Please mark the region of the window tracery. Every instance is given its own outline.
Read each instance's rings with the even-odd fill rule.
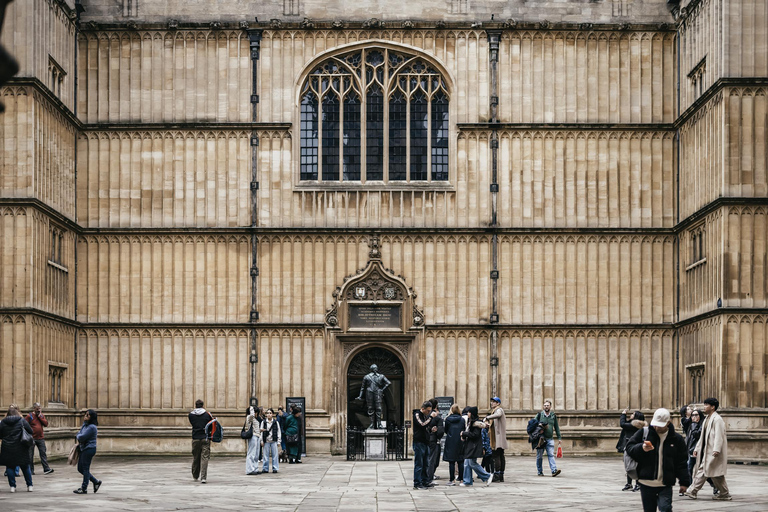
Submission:
[[[371,47],[356,50],[330,57],[315,67],[308,75],[301,89],[300,105],[300,181],[343,182],[423,182],[448,181],[449,92],[445,79],[435,67],[421,57],[387,48]]]

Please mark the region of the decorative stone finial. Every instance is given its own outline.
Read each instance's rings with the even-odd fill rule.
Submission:
[[[242,20],[244,21],[240,21],[239,24],[240,29],[246,30],[250,28],[249,22]]]
[[[270,19],[270,27],[273,29],[278,29],[282,28],[282,21],[279,19]]]
[[[384,26],[384,22],[376,18],[370,18],[363,23],[363,28],[374,29],[379,28],[383,28]]]
[[[136,30],[138,29],[138,25],[136,21],[135,21],[132,20],[127,22],[127,28],[131,30]]]
[[[179,25],[179,21],[174,19],[170,19],[169,21],[168,19],[167,28],[170,30],[177,30]]]
[[[447,26],[446,25],[445,21],[441,20],[440,20],[436,22],[435,27],[438,29],[443,29]]]
[[[301,27],[305,29],[312,29],[315,27],[315,23],[309,18],[304,18],[302,22],[301,23]]]
[[[513,29],[516,28],[518,23],[517,20],[511,18],[502,24],[503,28]]]
[[[415,25],[414,25],[413,21],[409,20],[405,20],[402,24],[402,28],[407,29],[413,29]]]
[[[345,27],[345,23],[341,20],[334,20],[332,23],[332,28],[335,29],[342,29]]]
[[[222,25],[220,21],[211,21],[209,25],[212,30],[216,30],[221,29]]]

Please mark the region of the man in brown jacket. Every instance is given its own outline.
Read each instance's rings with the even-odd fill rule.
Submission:
[[[55,471],[49,465],[47,459],[47,452],[44,437],[44,427],[48,427],[48,422],[42,411],[40,403],[33,403],[33,409],[25,418],[31,427],[33,432],[34,444],[29,449],[29,457],[32,474],[34,474],[34,449],[37,445],[41,463],[43,467],[45,476]]]
[[[486,418],[486,422],[491,422],[491,427],[489,430],[491,446],[493,450],[494,473],[493,477],[493,481],[504,482],[505,462],[505,451],[508,445],[506,435],[506,419],[504,410],[501,406],[499,397],[492,397],[490,403],[491,412]]]

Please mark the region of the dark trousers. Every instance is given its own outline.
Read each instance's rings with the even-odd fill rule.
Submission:
[[[429,483],[429,480],[427,475],[428,461],[428,447],[427,443],[413,442],[414,462],[414,487],[423,486]]]
[[[505,456],[503,448],[498,448],[493,451],[493,460],[494,468],[495,472],[505,473]]]
[[[90,468],[92,460],[96,453],[96,448],[89,448],[81,451],[77,467],[79,474],[80,472],[83,476],[82,490],[87,490],[89,481],[95,484],[99,482],[90,472]]]
[[[33,445],[29,447],[30,459],[30,465],[32,468],[33,473],[34,471],[34,450],[35,446],[37,447],[39,454],[42,467],[46,471],[50,468],[47,459],[47,454],[45,440],[43,439],[35,439]]]
[[[463,474],[464,464],[463,460],[459,461],[449,461],[450,482],[453,482],[455,479],[456,471],[456,467],[458,467],[458,479],[460,482],[463,481]]]
[[[481,462],[483,469],[492,474],[495,473],[494,464],[494,459],[492,453],[484,456]]]
[[[193,439],[192,444],[192,452],[193,456],[192,469],[192,473],[194,480],[199,477],[203,480],[207,480],[207,469],[210,456],[210,441],[206,439],[197,440]]]
[[[440,443],[430,443],[428,446],[428,460],[427,477],[428,481],[432,481],[437,467],[438,467],[441,453],[441,447]]]
[[[640,484],[640,489],[643,508],[643,512],[656,512],[658,507],[659,512],[672,512],[672,501],[673,491],[672,486],[660,487],[651,487]]]

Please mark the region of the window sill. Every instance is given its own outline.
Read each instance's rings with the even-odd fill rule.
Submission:
[[[685,271],[687,272],[692,270],[699,266],[704,265],[707,261],[706,257],[701,259],[702,260],[697,261],[686,267]]]
[[[55,262],[51,260],[47,260],[48,265],[52,266],[66,273],[68,273],[68,268]]]
[[[353,182],[301,182],[294,185],[294,192],[331,191],[372,192],[382,191],[387,192],[410,191],[420,192],[421,191],[432,191],[451,192],[455,191],[455,187],[449,182],[392,182],[386,183],[379,181],[365,182],[367,183]]]

